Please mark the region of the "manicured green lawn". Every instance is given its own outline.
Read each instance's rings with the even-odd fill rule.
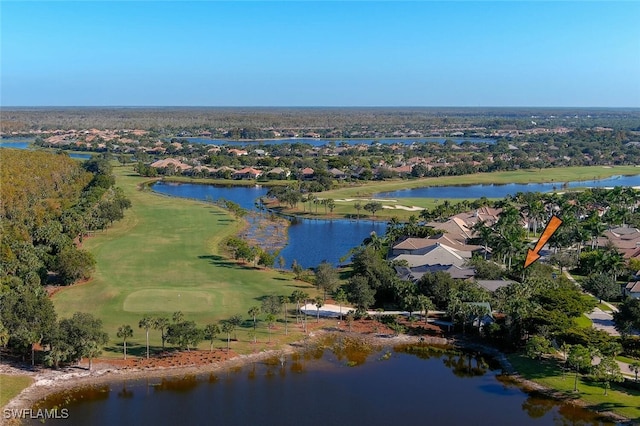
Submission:
[[[369,197],[376,193],[404,189],[433,186],[482,184],[530,183],[553,182],[558,182],[559,190],[563,182],[579,180],[587,180],[600,179],[617,175],[635,175],[640,174],[640,168],[632,166],[618,166],[610,168],[599,166],[586,166],[582,167],[574,167],[543,169],[541,170],[535,169],[489,173],[480,173],[469,175],[432,178],[426,178],[411,180],[399,180],[379,182],[370,182],[361,185],[323,192],[322,197],[338,199],[343,198]]]
[[[634,362],[636,362],[640,361],[640,360],[624,356],[620,355],[618,355],[617,357],[616,355],[616,360],[630,364]]]
[[[232,262],[221,256],[218,247],[220,241],[238,231],[242,224],[214,206],[199,202],[155,195],[150,191],[140,191],[135,188],[145,180],[132,174],[130,167],[116,168],[117,182],[131,200],[133,207],[126,212],[125,218],[110,229],[86,240],[83,247],[94,254],[97,264],[93,279],[88,283],[73,286],[56,294],[53,299],[59,317],[67,317],[78,311],[90,312],[102,320],[110,337],[112,350],[118,354],[121,343],[116,337],[118,326],[130,324],[135,331],[130,346],[135,353],[136,345],[144,343],[144,331],[138,328],[138,323],[143,314],[160,315],[170,318],[174,311],[182,310],[187,320],[194,320],[200,326],[239,314],[246,318],[249,308],[260,303],[260,297],[271,294],[288,295],[299,288],[313,295],[316,291],[307,284],[293,280],[290,274],[276,271],[259,270]],[[160,332],[150,331],[152,345],[160,345]]]
[[[640,421],[640,392],[622,388],[613,383],[605,397],[603,388],[600,384],[590,383],[579,377],[578,384],[579,394],[573,393],[575,373],[568,372],[564,377],[555,360],[547,360],[539,361],[518,355],[509,355],[508,359],[516,370],[525,378],[541,384],[549,388],[557,390],[570,398],[574,398],[578,396],[588,404],[590,408],[599,411],[613,411],[636,422]]]
[[[581,328],[591,328],[592,326],[592,322],[587,316],[583,315],[581,315],[573,320],[576,325]]]
[[[612,312],[612,309],[607,305],[603,303],[600,303],[596,306],[600,309],[605,312]]]
[[[28,376],[0,374],[0,407],[2,407],[32,383],[33,379]]]
[[[631,175],[640,174],[640,169],[632,166],[622,166],[613,168],[595,167],[577,167],[512,171],[432,178],[412,179],[408,180],[404,179],[348,184],[344,187],[315,194],[321,199],[333,198],[336,205],[332,214],[327,215],[334,218],[348,217],[355,217],[358,212],[353,206],[358,200],[363,207],[374,194],[397,190],[434,186],[486,184],[558,182],[559,187],[565,182],[579,180],[601,179],[615,175]],[[363,209],[359,213],[362,219],[369,219],[387,220],[394,216],[401,220],[406,220],[412,215],[419,216],[420,210],[411,211],[406,208],[417,207],[431,209],[447,200],[451,205],[464,201],[460,198],[399,198],[382,201],[381,204],[394,208],[385,208],[377,212],[375,217]],[[316,215],[316,208],[310,214],[307,206],[303,206],[301,202],[296,210],[284,209],[286,213],[301,215]],[[320,205],[317,210],[317,215],[325,216],[324,208]],[[468,198],[467,201],[473,201],[477,198]],[[287,181],[278,181],[279,184]]]

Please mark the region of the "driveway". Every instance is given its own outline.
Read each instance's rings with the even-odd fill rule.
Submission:
[[[610,313],[602,311],[600,308],[595,308],[592,312],[586,315],[591,319],[593,323],[593,327],[597,329],[602,330],[613,336],[620,336],[619,332],[615,329],[613,317]]]

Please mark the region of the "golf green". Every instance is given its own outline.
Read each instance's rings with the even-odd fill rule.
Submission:
[[[91,252],[96,260],[96,269],[90,282],[70,286],[55,294],[53,300],[59,317],[70,317],[75,311],[90,312],[102,320],[112,342],[117,342],[116,334],[119,326],[127,324],[135,328],[132,343],[141,343],[145,333],[138,328],[139,321],[145,314],[170,318],[175,311],[183,311],[186,320],[194,320],[200,327],[238,314],[248,319],[247,311],[254,306],[259,306],[264,295],[290,295],[294,290],[303,288],[308,293],[315,294],[315,289],[306,283],[294,280],[290,273],[279,271],[258,269],[229,260],[220,252],[219,245],[227,236],[234,235],[242,229],[244,222],[233,218],[224,211],[209,203],[161,196],[143,189],[144,178],[135,175],[130,167],[116,167],[115,171],[117,184],[132,201],[132,208],[126,211],[125,218],[106,231],[99,232],[84,241],[83,248]],[[152,344],[160,344],[159,332],[151,332],[150,336]]]
[[[129,312],[145,313],[154,312],[160,312],[171,313],[176,311],[189,312],[201,312],[214,309],[214,297],[206,292],[202,291],[159,289],[149,289],[136,291],[128,295],[123,302],[123,310]]]

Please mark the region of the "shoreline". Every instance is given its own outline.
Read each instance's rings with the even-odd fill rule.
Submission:
[[[329,330],[317,330],[310,334],[311,341],[299,341],[288,344],[279,349],[266,350],[249,354],[237,354],[228,359],[201,365],[191,365],[172,367],[149,367],[139,368],[119,367],[109,363],[109,360],[94,360],[95,369],[91,371],[76,367],[70,367],[60,370],[40,370],[27,375],[33,379],[33,383],[8,402],[2,409],[16,410],[31,408],[51,395],[70,390],[116,383],[123,380],[160,379],[190,376],[199,376],[246,365],[284,354],[288,355],[302,350],[304,346],[310,342],[316,342],[325,336],[336,334],[358,338],[378,347],[392,345],[418,343],[436,345],[446,345],[456,349],[476,351],[493,358],[498,362],[508,380],[525,394],[538,395],[552,399],[561,403],[579,407],[594,412],[604,420],[625,424],[633,424],[628,418],[610,411],[597,411],[590,408],[589,404],[580,399],[570,399],[561,392],[537,383],[522,376],[514,369],[504,353],[496,348],[464,339],[426,336],[392,335],[373,335],[365,333]],[[18,368],[0,364],[0,372],[7,374],[26,374]],[[7,419],[3,416],[0,425],[8,425],[21,424],[15,419]]]
[[[307,343],[316,342],[322,337],[333,334],[352,336],[369,342],[375,346],[395,345],[405,343],[420,343],[420,337],[404,335],[393,336],[377,335],[378,336],[355,332],[338,332],[331,330],[315,330],[308,336],[312,339],[308,342],[303,340],[284,345],[279,349],[273,349],[247,354],[235,354],[231,358],[206,364],[169,367],[119,367],[111,363],[109,359],[97,359],[93,361],[94,369],[90,371],[80,366],[67,367],[57,370],[42,368],[35,371],[24,370],[5,364],[0,364],[0,373],[11,375],[21,375],[31,377],[33,382],[7,403],[1,410],[16,410],[32,408],[47,397],[61,392],[88,387],[111,384],[124,380],[159,379],[208,374],[226,369],[247,365],[254,362],[261,361],[283,354],[289,355],[301,350]],[[435,337],[425,337],[424,343],[452,345],[451,339]],[[21,424],[15,419],[7,419],[0,415],[0,425],[10,425]]]

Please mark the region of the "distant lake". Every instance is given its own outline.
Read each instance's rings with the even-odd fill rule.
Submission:
[[[160,181],[152,185],[153,190],[163,194],[185,198],[215,201],[221,199],[232,201],[238,204],[245,209],[251,210],[255,209],[255,202],[259,198],[267,195],[268,188],[259,185],[251,186],[231,186],[199,184],[166,182]]]
[[[8,148],[21,149],[27,149],[30,143],[35,140],[32,138],[0,138],[0,147]]]
[[[297,138],[290,138],[247,141],[239,141],[228,139],[215,139],[199,137],[176,138],[179,139],[185,139],[193,143],[235,146],[260,145],[275,145],[287,143],[292,144],[296,143],[313,145],[314,147],[323,146],[333,143],[338,146],[344,143],[348,145],[353,145],[364,144],[369,145],[377,143],[382,144],[399,144],[410,145],[414,143],[421,143],[430,142],[443,143],[447,140],[451,140],[458,144],[465,142],[470,142],[476,144],[491,144],[495,143],[495,139],[487,138],[443,138],[439,137],[429,138],[385,138],[375,139],[371,138],[355,139],[350,138],[344,139]]]
[[[614,176],[609,178],[598,180],[576,181],[568,182],[519,184],[515,183],[503,184],[456,185],[426,187],[385,192],[375,194],[375,197],[386,198],[458,198],[477,199],[482,197],[493,198],[503,198],[509,195],[514,195],[519,192],[539,192],[562,191],[568,188],[595,187],[634,186],[640,186],[640,174],[632,176]]]
[[[63,420],[47,419],[47,424],[110,426],[116,424],[181,425],[296,425],[313,426],[342,425],[469,425],[480,426],[511,425],[605,425],[594,413],[578,407],[548,399],[529,395],[500,376],[501,371],[493,360],[471,354],[442,352],[426,349],[418,356],[389,349],[369,351],[334,348],[334,350],[320,349],[285,357],[283,366],[276,357],[269,362],[259,362],[241,367],[198,376],[122,381],[52,397],[44,406],[58,405],[68,409],[69,417]],[[41,424],[34,420],[27,424]]]
[[[31,148],[30,144],[36,139],[26,137],[28,138],[0,138],[0,147],[10,148],[17,149],[29,149]],[[78,159],[82,160],[86,160],[90,159],[93,154],[91,153],[75,153],[67,152],[70,158]]]
[[[325,260],[335,265],[341,263],[338,259],[347,254],[349,250],[357,246],[374,231],[379,235],[383,234],[386,230],[386,222],[362,219],[358,221],[345,219],[329,220],[299,219],[293,218],[288,229],[288,244],[279,254],[284,257],[286,266],[290,267],[294,259],[305,268],[314,267]],[[154,191],[164,194],[178,197],[213,201],[221,198],[235,202],[244,208],[250,210],[255,209],[255,200],[266,195],[268,189],[260,186],[228,186],[193,184],[158,182],[151,187]]]

